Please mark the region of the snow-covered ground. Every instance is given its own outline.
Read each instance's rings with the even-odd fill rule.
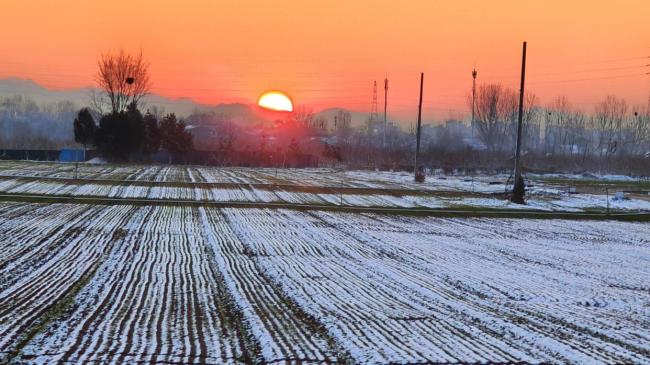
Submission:
[[[12,360],[22,364],[77,363],[199,363],[203,364],[278,363],[320,364],[347,361],[362,364],[529,362],[534,363],[623,363],[650,364],[650,288],[648,284],[650,257],[650,225],[644,223],[585,221],[419,217],[269,209],[221,209],[205,207],[0,203],[0,364],[16,349],[22,350]]]
[[[252,202],[360,206],[364,207],[437,208],[451,208],[462,207],[485,208],[532,209],[547,211],[581,211],[607,208],[625,211],[650,211],[650,196],[639,193],[626,195],[624,200],[615,199],[617,188],[612,188],[608,197],[603,189],[576,194],[569,194],[570,187],[544,182],[550,179],[594,179],[594,175],[551,175],[531,176],[531,185],[527,190],[527,206],[511,204],[502,194],[512,188],[505,184],[509,176],[502,175],[454,176],[432,175],[422,184],[414,183],[410,173],[377,171],[337,171],[329,169],[218,168],[210,167],[106,165],[82,164],[78,167],[72,164],[0,161],[0,193],[19,194],[41,194],[61,196],[102,197],[133,199],[156,199],[225,202]],[[626,176],[602,176],[602,182],[615,181],[639,182]]]

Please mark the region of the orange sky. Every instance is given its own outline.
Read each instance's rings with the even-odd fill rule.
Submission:
[[[93,84],[98,54],[112,50],[143,51],[151,66],[153,92],[170,97],[189,97],[201,103],[254,102],[263,90],[275,89],[287,92],[297,105],[308,105],[315,109],[337,106],[369,112],[373,79],[380,83],[380,105],[383,100],[383,77],[389,75],[389,114],[406,121],[415,119],[420,71],[425,71],[425,118],[440,118],[467,112],[465,98],[471,87],[471,70],[476,64],[479,82],[501,82],[516,89],[520,70],[521,41],[529,41],[527,89],[536,93],[544,104],[556,96],[565,95],[579,107],[588,110],[608,93],[623,96],[632,104],[646,103],[650,92],[650,26],[650,0],[624,1],[522,1],[416,0],[398,1],[312,0],[238,1],[60,0],[54,1],[0,0],[0,78],[11,76],[29,78],[51,88],[74,88]]]

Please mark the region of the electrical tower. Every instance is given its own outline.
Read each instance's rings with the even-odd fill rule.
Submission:
[[[378,108],[377,87],[377,83],[375,80],[373,86],[373,91],[372,104],[370,118],[370,124],[372,125],[378,121]]]

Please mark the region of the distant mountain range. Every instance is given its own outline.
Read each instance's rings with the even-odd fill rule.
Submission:
[[[53,103],[63,101],[70,101],[81,107],[89,104],[92,87],[67,90],[54,90],[48,89],[38,84],[31,80],[15,78],[7,78],[5,79],[0,79],[0,97],[8,97],[19,95],[31,98],[38,103]],[[210,109],[215,107],[196,103],[189,99],[184,98],[178,99],[173,99],[154,94],[151,94],[147,96],[145,101],[146,105],[154,105],[162,108],[167,112],[174,112],[179,115],[186,116],[197,110]],[[237,112],[237,105],[244,106],[239,104],[223,104],[223,108],[228,114]]]
[[[187,98],[174,99],[154,94],[146,96],[145,105],[156,106],[167,112],[173,112],[180,116],[187,116],[196,111],[213,112],[226,118],[253,122],[262,120],[254,105],[238,103],[209,105],[197,103]],[[40,104],[44,103],[48,104],[63,101],[71,101],[81,108],[89,103],[92,87],[67,90],[54,90],[48,89],[28,79],[12,78],[0,79],[0,98],[11,97],[18,95],[30,98]],[[362,126],[366,121],[369,114],[338,108],[330,108],[316,112],[315,117],[324,116],[328,121],[333,121],[335,115],[343,109],[351,113],[352,126]]]

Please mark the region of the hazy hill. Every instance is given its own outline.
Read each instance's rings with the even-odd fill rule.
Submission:
[[[29,79],[7,78],[5,79],[0,79],[0,97],[10,97],[18,95],[31,98],[38,103],[53,103],[63,101],[71,101],[80,107],[89,104],[92,87],[66,90],[56,90],[48,89]],[[165,109],[165,111],[172,112],[185,116],[191,114],[195,109],[199,108],[208,107],[203,105],[197,104],[188,99],[172,99],[153,94],[146,98],[146,105],[156,105]]]
[[[196,111],[213,113],[223,118],[243,122],[253,122],[263,120],[255,105],[236,103],[209,105],[197,103],[188,98],[172,99],[155,94],[151,94],[145,98],[145,106],[156,106],[163,108],[165,112],[173,112],[180,116],[186,117]],[[56,90],[48,89],[28,79],[7,78],[0,80],[0,98],[18,95],[31,98],[38,103],[54,103],[62,101],[73,101],[79,108],[89,104],[92,87],[67,90]],[[368,117],[367,113],[350,111],[353,126],[361,126],[365,124]],[[344,108],[329,108],[315,113],[315,117],[322,116],[329,121],[333,121],[336,114]]]

